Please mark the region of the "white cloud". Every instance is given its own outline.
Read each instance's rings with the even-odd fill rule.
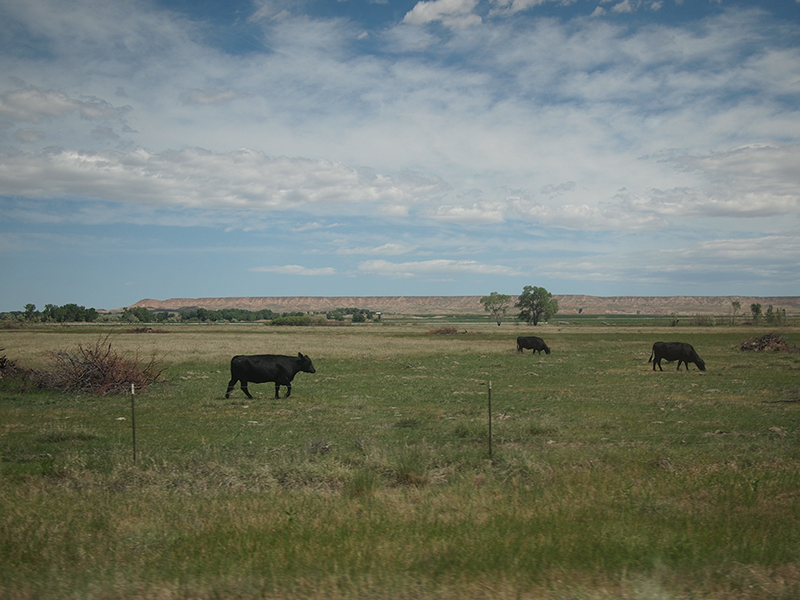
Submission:
[[[91,136],[96,139],[101,140],[116,140],[120,139],[120,136],[114,132],[113,128],[104,126],[99,126],[94,128],[91,132]]]
[[[142,149],[128,153],[111,152],[49,151],[33,154],[5,155],[0,163],[0,185],[6,193],[23,196],[52,198],[63,195],[170,206],[181,205],[189,207],[285,210],[314,206],[319,210],[327,207],[341,210],[344,206],[363,203],[383,206],[387,214],[394,215],[407,210],[407,205],[423,201],[440,187],[439,181],[422,178],[395,180],[389,177],[366,174],[340,163],[324,160],[280,157],[272,158],[258,152],[243,150],[226,153],[219,153],[194,148],[176,152],[153,154]]]
[[[193,89],[180,95],[183,105],[198,104],[216,104],[228,102],[235,99],[247,97],[247,94],[230,90],[221,91],[212,89],[208,90]]]
[[[263,20],[272,21],[280,21],[291,17],[291,8],[296,7],[297,3],[292,1],[280,0],[258,0],[253,3],[256,8],[252,15],[248,17],[247,21],[251,23],[256,23]]]
[[[519,12],[525,11],[537,6],[544,4],[549,1],[555,2],[559,0],[492,0],[492,4],[499,6],[502,14],[508,13],[512,15]]]
[[[631,2],[631,0],[624,0],[612,7],[612,11],[618,13],[631,13],[639,8],[640,2]]]
[[[46,137],[44,132],[39,130],[29,129],[20,129],[15,132],[14,137],[17,140],[24,143],[33,143],[38,142],[42,140]]]
[[[62,92],[51,90],[43,90],[33,86],[29,86],[22,89],[13,90],[0,95],[0,116],[15,121],[24,121],[38,123],[46,119],[53,119],[72,113],[78,114],[82,118],[91,120],[120,118],[129,111],[131,107],[114,107],[107,102],[98,98],[74,99]]]
[[[547,276],[577,280],[590,280],[597,279],[622,280],[632,277],[640,281],[683,283],[691,281],[697,283],[722,281],[736,283],[754,276],[759,283],[772,279],[787,283],[800,284],[800,277],[795,266],[800,250],[800,236],[792,234],[767,235],[762,237],[722,238],[711,240],[694,239],[676,232],[671,232],[672,247],[665,246],[660,236],[653,236],[648,244],[632,249],[623,246],[618,250],[595,257],[576,261],[556,260],[544,265],[544,272]]]
[[[516,275],[520,273],[513,268],[501,265],[484,264],[471,260],[459,260],[437,259],[425,261],[396,263],[383,260],[371,260],[361,262],[358,266],[359,272],[390,277],[399,277],[404,278],[422,276],[444,276],[460,274],[507,275]]]
[[[481,17],[472,13],[478,4],[478,0],[431,0],[418,2],[404,17],[403,22],[412,25],[423,25],[433,22],[442,22],[445,26],[459,28],[480,24],[482,21]]]
[[[297,232],[313,231],[316,230],[327,229],[339,227],[339,224],[335,223],[331,224],[324,224],[314,221],[316,222],[306,223],[293,228],[292,227],[292,231]]]
[[[482,223],[497,223],[501,222],[505,219],[503,206],[497,203],[491,204],[478,204],[455,206],[440,206],[428,212],[428,216],[434,220],[444,222],[481,224]]]
[[[416,246],[411,246],[393,243],[387,243],[382,245],[373,247],[366,247],[344,248],[337,250],[337,254],[348,255],[397,255],[406,254],[416,249]]]
[[[635,280],[648,277],[648,266],[636,251],[616,256],[602,240],[637,237],[653,245],[653,265],[690,271],[703,252],[722,261],[724,254],[692,242],[693,253],[673,253],[662,264],[659,252],[673,252],[667,234],[688,231],[709,243],[722,239],[734,249],[739,238],[785,242],[774,233],[798,222],[800,120],[797,109],[800,53],[791,24],[771,19],[766,10],[726,7],[701,20],[667,19],[659,3],[611,0],[596,8],[606,16],[637,7],[641,19],[538,18],[539,0],[436,0],[416,3],[401,25],[369,30],[369,39],[358,41],[365,28],[342,19],[309,18],[300,14],[306,4],[287,0],[259,1],[246,31],[253,36],[252,52],[222,52],[197,22],[146,3],[81,0],[68,12],[50,0],[0,3],[0,22],[8,23],[0,63],[0,188],[4,207],[44,198],[27,212],[5,210],[3,214],[37,226],[120,223],[229,230],[225,244],[271,228],[296,237],[300,254],[324,254],[344,262],[347,256],[469,256],[472,261],[364,262],[357,272],[470,278],[486,266],[493,275],[526,263],[514,252],[552,248],[554,238],[575,258],[562,271]],[[555,10],[586,14],[593,8],[558,1]],[[337,264],[339,274],[357,267]]]
[[[315,276],[325,276],[336,275],[336,270],[330,267],[320,268],[309,268],[299,265],[287,265],[283,266],[269,266],[255,267],[248,270],[254,272],[262,272],[279,274],[284,275]]]

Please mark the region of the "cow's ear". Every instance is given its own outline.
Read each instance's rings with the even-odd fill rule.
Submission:
[[[298,352],[298,356],[299,358],[303,358],[303,356],[301,352]]]

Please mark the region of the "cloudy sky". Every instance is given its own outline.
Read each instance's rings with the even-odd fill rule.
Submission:
[[[493,291],[517,295],[525,285],[544,286],[553,294],[630,295],[800,295],[800,3],[795,0],[430,0],[0,0],[0,310],[20,310],[28,303],[119,308],[144,298],[315,295],[484,295]]]

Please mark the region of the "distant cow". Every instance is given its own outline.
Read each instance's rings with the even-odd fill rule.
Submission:
[[[248,382],[258,383],[275,382],[275,399],[279,398],[279,388],[282,384],[287,387],[286,399],[291,395],[292,381],[295,375],[301,371],[315,374],[315,369],[310,358],[299,352],[297,357],[277,355],[242,355],[234,356],[231,360],[231,376],[225,397],[228,399],[237,381],[241,381],[241,388],[248,398],[253,398],[248,390]]]
[[[540,354],[543,349],[548,356],[550,353],[550,348],[547,346],[542,338],[534,336],[521,336],[517,338],[517,348],[518,352],[523,352],[524,349],[529,349]]]
[[[658,366],[659,370],[663,371],[661,364],[662,359],[669,362],[677,360],[678,362],[677,370],[680,370],[681,363],[684,363],[687,371],[689,370],[688,363],[694,363],[700,371],[705,371],[705,363],[698,355],[693,346],[687,343],[677,342],[656,342],[653,346],[651,355],[648,362],[653,362],[653,371]]]

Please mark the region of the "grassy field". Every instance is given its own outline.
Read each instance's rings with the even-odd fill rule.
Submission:
[[[0,353],[23,366],[47,366],[48,352],[95,344],[107,335],[117,351],[144,359],[156,355],[166,367],[167,382],[136,395],[137,455],[133,462],[130,396],[71,396],[38,390],[23,392],[10,381],[0,382],[0,597],[5,599],[274,598],[793,599],[800,597],[800,353],[741,353],[736,344],[769,331],[750,327],[555,326],[457,325],[459,334],[436,335],[434,325],[414,325],[313,328],[278,328],[252,325],[164,326],[165,333],[128,333],[125,328],[90,326],[24,328],[0,331]],[[317,374],[298,373],[291,398],[274,400],[272,384],[251,385],[252,401],[238,389],[225,401],[229,358],[236,353],[310,354]],[[653,341],[690,341],[707,364],[707,371],[676,372],[674,362],[655,373],[647,362]],[[516,335],[542,335],[553,350],[550,356],[516,353]],[[492,381],[492,457],[488,455],[488,381]],[[781,330],[787,342],[800,346],[800,328]]]

